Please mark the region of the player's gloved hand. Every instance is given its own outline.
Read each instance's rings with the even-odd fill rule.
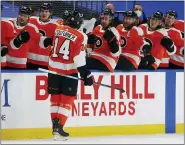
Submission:
[[[54,38],[45,38],[44,41],[44,47],[49,47],[47,46],[52,45],[53,39]]]
[[[152,48],[149,44],[145,44],[142,49],[143,54],[146,55],[150,53]]]
[[[173,41],[169,38],[165,36],[161,39],[160,43],[163,47],[167,49],[168,53],[169,51],[170,53],[174,51],[174,45]]]
[[[152,55],[149,55],[145,56],[145,57],[141,59],[140,66],[141,64],[142,68],[146,68],[146,69],[150,67],[154,62],[155,64],[155,59]]]
[[[106,30],[103,36],[105,40],[107,40],[110,44],[110,41],[114,39],[115,37],[114,33],[109,29],[107,30]]]
[[[18,41],[23,44],[24,43],[28,42],[30,39],[30,35],[29,34],[26,30],[22,30],[24,31],[21,31],[19,35],[16,37],[17,41]]]
[[[93,34],[89,34],[88,37],[87,45],[88,44],[95,44],[97,40],[97,36]]]
[[[93,83],[93,79],[90,71],[88,71],[86,75],[85,75],[83,79],[84,81],[84,85],[87,86],[91,86]]]
[[[1,45],[1,57],[5,56],[8,52],[8,47],[6,45],[2,44]]]
[[[184,55],[184,48],[182,51],[182,55]]]

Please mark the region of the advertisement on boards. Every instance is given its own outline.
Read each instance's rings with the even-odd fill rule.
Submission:
[[[127,95],[121,94],[119,91],[101,86],[96,85],[88,87],[83,86],[83,82],[79,81],[78,94],[75,100],[74,106],[71,112],[71,116],[65,126],[95,126],[118,125],[127,125],[150,124],[165,124],[165,73],[157,72],[147,72],[119,73],[109,74],[94,72],[94,80],[101,83],[119,87],[125,89]],[[2,122],[2,128],[46,128],[51,127],[50,114],[50,95],[47,94],[47,74],[43,73],[4,73],[2,76],[1,90],[2,102],[2,113],[1,119],[4,118]]]

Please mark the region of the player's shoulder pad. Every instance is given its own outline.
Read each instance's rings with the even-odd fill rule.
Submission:
[[[165,36],[168,36],[168,33],[166,29],[164,28],[160,28],[162,29],[155,30]]]
[[[36,16],[31,16],[30,19],[40,19]]]
[[[2,20],[2,22],[4,22],[8,24],[10,25],[8,26],[11,26],[15,34],[16,32],[14,29],[13,21],[7,20]]]
[[[184,20],[177,20],[177,22],[181,22],[184,23]]]
[[[181,31],[177,29],[172,27],[171,30],[176,31],[174,32],[178,33],[182,38]]]
[[[119,42],[120,36],[118,31],[115,27],[111,27],[110,29],[116,37],[116,38]]]
[[[142,24],[137,27],[143,28],[147,28],[148,26],[148,24]]]
[[[38,34],[39,32],[39,30],[37,26],[33,24],[29,23],[28,22],[26,26],[28,26],[34,28],[34,29]]]
[[[138,33],[139,36],[143,36],[144,35],[143,30],[139,27],[135,26],[131,29],[134,30]]]
[[[120,24],[115,28],[119,30],[120,30],[124,28],[123,25],[124,24]]]

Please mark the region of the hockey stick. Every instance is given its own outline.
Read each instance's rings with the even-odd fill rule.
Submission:
[[[37,70],[44,72],[53,74],[62,76],[73,79],[78,80],[83,80],[83,79],[76,77],[68,75],[62,74],[60,74],[56,72],[44,69],[40,68]],[[105,87],[112,88],[118,90],[122,93],[125,93],[125,90],[124,89],[113,86],[111,86],[109,85],[96,82],[93,82],[93,84],[98,85]]]

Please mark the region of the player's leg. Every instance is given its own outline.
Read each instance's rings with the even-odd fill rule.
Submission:
[[[89,69],[100,70],[105,71],[109,71],[109,70],[105,64],[104,64],[100,61],[94,58],[90,57],[89,56],[86,60],[87,68]]]
[[[116,67],[115,70],[136,70],[136,69],[132,63],[127,59],[123,56],[120,56]]]
[[[58,112],[58,117],[60,120],[59,130],[58,132],[61,136],[66,137],[70,136],[69,135],[69,133],[66,133],[64,130],[65,123],[66,123],[68,118],[70,114],[69,114],[72,109],[74,102],[74,100],[77,94],[78,80],[72,79],[65,77],[61,77],[61,85],[62,83],[61,87],[62,93],[60,101],[60,106]],[[78,77],[78,74],[74,74],[71,76]]]
[[[48,74],[48,94],[51,94],[50,102],[51,104],[50,103],[50,108],[51,112],[50,112],[52,123],[53,135],[55,135],[58,131],[59,123],[58,112],[60,104],[61,91],[60,88],[60,78],[61,76],[56,75],[52,74]]]

